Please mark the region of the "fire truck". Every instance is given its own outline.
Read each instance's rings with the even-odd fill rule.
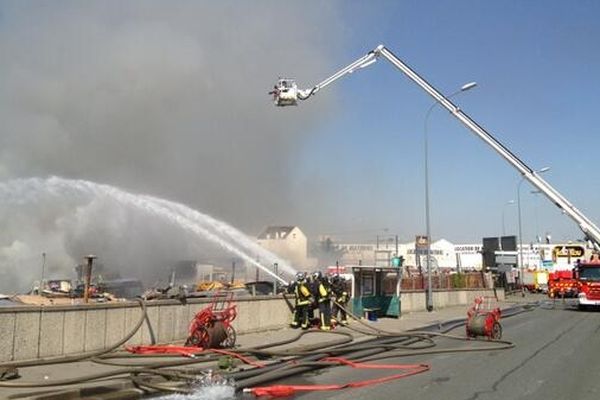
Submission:
[[[551,298],[575,297],[578,292],[577,281],[575,278],[572,270],[556,270],[553,272],[549,273],[548,282],[548,296]]]
[[[577,302],[579,310],[584,310],[593,307],[600,307],[600,260],[596,255],[591,261],[581,262],[573,269],[574,277],[577,283]]]

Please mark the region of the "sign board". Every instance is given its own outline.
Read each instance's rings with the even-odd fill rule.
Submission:
[[[499,264],[497,268],[497,271],[500,273],[509,273],[512,271],[513,267],[513,265],[505,264]]]
[[[580,258],[585,256],[585,249],[583,246],[575,245],[568,245],[566,246],[555,246],[552,251],[554,260],[559,257],[568,258]]]
[[[502,250],[507,251],[516,251],[517,249],[516,242],[517,244],[517,237],[515,236],[502,236],[500,239],[500,245]]]
[[[517,263],[517,252],[515,251],[496,251],[495,254],[495,262],[497,265],[500,264],[505,264],[516,265]]]
[[[429,242],[428,237],[424,235],[417,235],[415,239],[415,248],[418,250],[426,250]]]
[[[517,256],[515,255],[496,255],[495,260],[496,264],[500,265],[501,264],[505,264],[516,265],[517,263]]]

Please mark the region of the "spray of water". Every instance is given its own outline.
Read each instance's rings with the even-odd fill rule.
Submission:
[[[213,375],[209,370],[209,373],[199,378],[191,387],[195,391],[191,394],[174,394],[165,396],[158,398],[161,400],[231,400],[235,399],[235,388],[233,380],[223,378],[217,375]]]
[[[260,246],[242,232],[223,222],[178,203],[147,195],[133,194],[110,185],[100,184],[84,180],[71,180],[58,177],[51,177],[47,179],[33,178],[12,180],[4,183],[0,183],[0,204],[4,203],[23,204],[40,202],[48,195],[53,197],[86,201],[97,199],[111,199],[122,205],[135,208],[153,217],[162,219],[195,236],[209,241],[219,246],[223,249],[241,258],[249,264],[257,267],[280,281],[286,283],[283,279],[272,272],[264,263],[268,265],[278,264],[281,272],[292,275],[296,273],[295,269],[285,261],[280,259],[276,256]]]

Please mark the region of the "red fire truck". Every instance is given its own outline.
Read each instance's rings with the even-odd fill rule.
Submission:
[[[573,270],[556,270],[556,271],[549,273],[548,282],[548,296],[552,298],[559,297],[575,297],[578,292],[577,285],[577,281],[573,275]]]
[[[574,269],[574,276],[577,281],[577,297],[578,309],[583,310],[592,307],[600,307],[600,262],[597,258],[590,261],[584,262],[580,262]]]

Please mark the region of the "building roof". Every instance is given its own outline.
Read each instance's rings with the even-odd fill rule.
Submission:
[[[258,237],[258,239],[282,239],[286,238],[289,233],[296,227],[294,226],[268,226]]]

